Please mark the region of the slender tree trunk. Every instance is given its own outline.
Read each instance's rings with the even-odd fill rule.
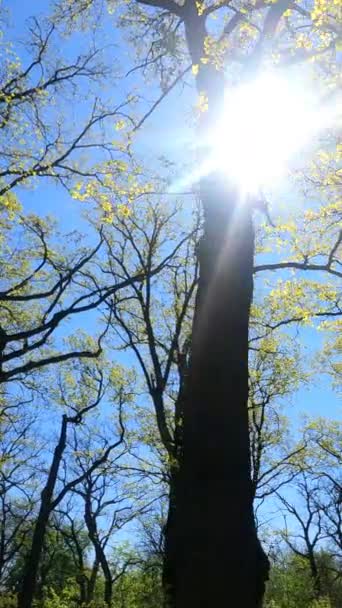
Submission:
[[[0,533],[0,581],[1,581],[6,560],[5,549],[6,538],[5,537],[7,513],[5,503],[4,497],[1,502],[1,510]]]
[[[112,593],[113,585],[111,577],[109,572],[109,577],[108,574],[105,578],[105,585],[104,600],[106,604],[110,607],[111,606],[112,598]]]
[[[319,599],[320,598],[322,594],[320,577],[316,561],[314,551],[315,550],[311,547],[309,550],[308,558],[310,569],[312,579],[313,583],[313,588],[315,599]]]
[[[170,473],[168,505],[168,515],[166,525],[164,530],[165,540],[165,551],[163,565],[162,579],[164,594],[164,604],[165,608],[176,608],[175,601],[175,581],[177,569],[177,539],[176,534],[177,510],[179,497],[178,482],[178,471],[172,466]]]
[[[54,451],[54,455],[46,484],[41,494],[41,503],[39,513],[35,525],[31,547],[26,559],[22,584],[18,597],[18,608],[31,608],[36,588],[39,565],[42,553],[46,531],[51,510],[51,504],[60,464],[66,444],[67,420],[67,416],[63,415],[59,440]]]
[[[76,578],[76,581],[79,587],[79,594],[78,605],[85,606],[87,602],[87,598],[88,578],[86,575],[85,571],[83,555],[83,549],[79,541],[77,533],[75,530],[72,522],[71,526],[72,532],[72,536],[76,550],[77,556],[77,566],[79,570],[79,573]]]
[[[78,602],[77,602],[79,606],[85,606],[87,601],[87,585],[88,581],[87,578],[84,573],[81,573],[77,578],[77,583],[79,587],[79,597]]]
[[[97,559],[98,558],[95,558],[90,576],[87,587],[87,596],[86,605],[91,604],[94,598],[95,587],[99,568],[99,563]]]
[[[108,561],[105,552],[98,536],[96,520],[91,509],[91,487],[90,485],[89,492],[85,497],[85,522],[88,530],[88,534],[94,548],[97,562],[101,565],[105,581],[104,596],[104,601],[107,606],[111,606],[113,590],[113,582],[112,575]]]
[[[175,580],[177,569],[177,533],[176,526],[178,510],[179,492],[179,475],[182,467],[183,453],[183,416],[184,408],[188,387],[188,362],[185,358],[180,369],[180,388],[178,397],[175,404],[174,427],[174,450],[172,456],[172,463],[170,468],[169,477],[168,515],[164,531],[164,536],[165,542],[164,549],[163,564],[162,581],[164,593],[164,604],[165,608],[176,608],[175,603]]]

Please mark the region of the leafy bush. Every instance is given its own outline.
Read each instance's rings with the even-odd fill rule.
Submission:
[[[315,600],[310,607],[311,608],[332,608],[331,605],[329,598],[320,598],[319,600]]]
[[[0,608],[17,608],[17,598],[15,594],[8,593],[0,595]]]

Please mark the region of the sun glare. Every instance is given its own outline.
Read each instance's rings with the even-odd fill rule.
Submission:
[[[318,107],[312,92],[307,88],[296,85],[273,74],[267,74],[234,89],[227,90],[224,115],[220,121],[212,142],[213,156],[210,160],[210,164],[226,172],[228,177],[236,182],[245,193],[251,193],[264,186],[270,186],[284,175],[290,163],[312,139],[313,135],[327,122],[327,111],[323,108]]]

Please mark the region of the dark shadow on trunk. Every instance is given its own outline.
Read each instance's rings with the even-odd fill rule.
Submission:
[[[268,575],[268,561],[258,541],[254,518],[250,463],[248,409],[248,337],[249,317],[253,291],[254,234],[250,209],[228,185],[219,174],[201,181],[201,196],[204,212],[204,233],[199,247],[200,277],[193,329],[189,385],[184,405],[183,457],[170,491],[170,511],[167,529],[167,553],[163,579],[167,586],[169,606],[173,608],[209,608],[213,606],[238,605],[244,608],[256,608],[261,606],[265,583]]]

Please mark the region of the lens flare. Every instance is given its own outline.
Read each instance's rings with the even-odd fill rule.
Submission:
[[[291,162],[312,140],[315,134],[330,123],[334,113],[331,107],[319,105],[309,87],[301,86],[275,74],[263,74],[256,79],[226,91],[224,114],[218,122],[217,130],[210,139],[210,147],[213,156],[208,160],[208,166],[218,168],[226,173],[228,178],[236,182],[244,193],[252,193],[265,186],[270,186],[285,174]]]

